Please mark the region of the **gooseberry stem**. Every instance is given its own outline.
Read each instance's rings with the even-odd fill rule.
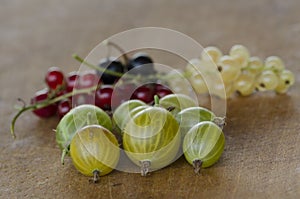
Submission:
[[[34,110],[38,109],[43,108],[51,104],[53,104],[62,100],[70,97],[74,95],[88,93],[95,91],[98,87],[99,86],[93,86],[93,87],[82,89],[72,91],[74,92],[67,93],[63,95],[56,97],[52,99],[48,99],[39,103],[34,104],[27,106],[25,106],[19,110],[12,120],[10,128],[11,134],[14,139],[16,138],[16,136],[14,132],[14,129],[16,121],[20,116],[22,113],[30,110]]]
[[[89,180],[92,181],[94,183],[98,183],[99,181],[100,175],[100,171],[96,169],[96,170],[93,171],[93,178]]]
[[[64,148],[62,152],[61,159],[61,164],[64,165],[64,159],[68,152],[68,149],[66,148]]]
[[[217,125],[222,129],[223,129],[226,124],[225,117],[215,117],[213,120],[213,122]]]
[[[146,175],[150,172],[149,171],[151,165],[151,161],[149,160],[142,160],[144,161],[140,161],[141,167],[141,176],[148,176]]]
[[[155,106],[159,106],[159,98],[156,94],[154,97],[154,104]]]
[[[197,159],[193,161],[194,172],[197,174],[199,174],[200,173],[203,162],[201,160]]]

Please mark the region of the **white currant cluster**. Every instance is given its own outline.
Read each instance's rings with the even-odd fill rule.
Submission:
[[[247,48],[242,45],[235,45],[229,50],[229,55],[225,55],[216,47],[211,46],[205,48],[201,54],[201,57],[190,61],[186,67],[185,71],[190,82],[196,93],[201,94],[211,92],[209,93],[224,98],[230,98],[236,92],[243,96],[247,96],[250,95],[256,91],[267,91],[272,90],[279,94],[286,93],[290,86],[294,85],[295,79],[294,74],[285,68],[283,61],[279,57],[275,56],[267,57],[264,61],[255,56],[251,56]],[[217,72],[220,74],[222,81],[209,81],[208,74]]]

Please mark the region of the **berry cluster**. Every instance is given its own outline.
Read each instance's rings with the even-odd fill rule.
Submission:
[[[213,112],[205,108],[198,106],[196,101],[186,95],[180,94],[171,94],[161,98],[154,96],[154,106],[148,105],[139,100],[129,100],[118,106],[111,117],[104,111],[96,106],[87,104],[78,106],[73,109],[61,119],[56,129],[56,141],[62,152],[61,162],[64,164],[65,155],[70,155],[75,168],[84,175],[93,177],[92,181],[96,183],[99,179],[99,177],[110,173],[114,169],[118,169],[122,149],[130,160],[140,168],[140,172],[142,176],[147,176],[149,172],[160,169],[169,165],[181,155],[179,152],[183,152],[186,159],[194,168],[195,173],[199,173],[201,168],[210,167],[218,161],[224,151],[225,141],[225,137],[222,128],[224,124],[224,118],[217,117]],[[115,129],[119,129],[118,133]]]
[[[133,91],[130,99],[138,99],[149,104],[153,102],[154,95],[161,97],[172,93],[172,91],[161,84],[155,83],[142,85],[138,87],[132,82],[123,84],[115,89],[114,86],[126,71],[132,70],[132,74],[143,75],[145,74],[152,75],[156,73],[154,68],[152,59],[145,53],[137,53],[124,64],[118,59],[111,57],[105,58],[101,60],[98,66],[99,70],[87,71],[81,74],[75,71],[65,75],[58,66],[49,68],[45,78],[47,88],[36,92],[34,96],[31,100],[32,105],[49,101],[60,97],[62,98],[55,103],[50,103],[45,107],[34,109],[33,112],[38,116],[42,118],[46,118],[56,114],[61,118],[72,109],[72,106],[77,106],[83,104],[93,104],[104,110],[109,111],[123,102],[125,98],[124,96]],[[117,97],[112,105],[112,96],[114,91]]]
[[[271,56],[266,58],[263,62],[260,58],[255,56],[251,57],[247,48],[242,45],[235,45],[229,50],[229,55],[225,55],[216,47],[211,46],[205,48],[201,54],[201,58],[191,60],[187,66],[186,71],[188,75],[188,78],[195,91],[199,94],[207,93],[208,91],[216,96],[229,98],[236,92],[243,96],[247,96],[250,95],[256,91],[268,91],[272,90],[279,94],[286,93],[289,87],[293,85],[295,81],[294,74],[285,68],[283,61],[278,56]],[[209,90],[206,77],[210,74],[206,71],[215,72],[219,72],[222,78],[223,82],[216,82]],[[214,68],[215,64],[217,67],[217,71],[212,71],[208,69]],[[226,97],[220,93],[224,92],[224,87],[225,89]],[[201,74],[196,71],[197,70],[201,71]]]

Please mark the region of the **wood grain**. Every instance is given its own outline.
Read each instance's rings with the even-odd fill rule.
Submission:
[[[299,89],[300,71],[299,63],[300,57],[299,44],[300,24],[300,1],[296,0],[281,1],[277,0],[241,0],[207,1],[201,0],[179,1],[144,1],[132,0],[106,1],[54,0],[50,1],[28,0],[24,1],[12,0],[1,0],[0,5],[0,86],[1,90],[0,101],[0,134],[0,198],[213,198],[299,198],[300,194],[300,93]],[[264,58],[270,55],[279,55],[285,60],[286,66],[296,74],[296,83],[287,95],[276,95],[272,93],[259,93],[246,98],[236,97],[227,102],[226,148],[223,156],[215,166],[203,170],[201,175],[195,176],[191,168],[182,157],[170,166],[154,173],[146,178],[139,175],[116,171],[102,178],[98,185],[88,184],[88,179],[77,172],[68,158],[65,166],[60,166],[60,152],[55,142],[55,137],[52,131],[56,126],[58,119],[41,120],[29,113],[22,115],[16,125],[17,139],[13,141],[9,133],[9,123],[15,113],[14,106],[18,97],[28,101],[35,91],[44,87],[42,83],[46,69],[53,65],[60,66],[64,71],[69,72],[77,69],[80,65],[70,57],[75,52],[85,57],[99,42],[114,34],[134,27],[156,26],[174,29],[189,35],[204,46],[216,45],[226,53],[233,44],[240,43],[246,45],[254,55]]]

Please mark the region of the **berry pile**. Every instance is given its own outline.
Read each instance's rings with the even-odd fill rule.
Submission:
[[[57,67],[50,67],[45,77],[47,88],[36,92],[34,97],[31,100],[31,104],[41,103],[61,97],[61,99],[55,103],[52,103],[44,107],[33,110],[34,114],[42,118],[50,117],[56,114],[60,119],[74,107],[83,104],[94,104],[104,110],[109,111],[121,104],[124,100],[124,96],[128,94],[129,91],[133,92],[130,99],[138,99],[149,104],[153,103],[154,94],[160,97],[173,93],[170,89],[163,85],[158,83],[146,84],[138,87],[133,83],[126,83],[114,90],[114,86],[126,71],[131,70],[133,74],[145,75],[146,74],[152,75],[156,73],[154,68],[152,59],[146,53],[137,53],[124,64],[118,59],[111,57],[102,59],[99,64],[99,70],[91,71],[87,71],[81,74],[74,71],[66,75]],[[113,91],[116,93],[115,103],[112,104]],[[79,92],[83,89],[87,90],[84,92]]]
[[[294,84],[295,80],[293,73],[285,68],[282,60],[275,56],[268,57],[264,62],[257,57],[251,57],[247,48],[241,45],[236,45],[231,48],[229,55],[225,55],[216,47],[206,47],[198,59],[191,60],[187,66],[183,75],[174,70],[167,77],[161,81],[167,81],[171,89],[163,84],[166,82],[157,82],[140,85],[136,79],[147,78],[151,80],[160,74],[155,70],[153,61],[147,54],[137,53],[129,58],[123,53],[123,62],[119,59],[112,57],[103,58],[97,66],[92,65],[78,57],[73,57],[94,70],[82,72],[84,73],[72,72],[66,75],[57,67],[50,67],[45,77],[46,88],[37,92],[31,100],[31,105],[22,107],[13,119],[11,126],[11,132],[14,137],[14,125],[18,117],[27,110],[32,110],[34,114],[42,118],[47,118],[56,114],[61,119],[56,129],[56,141],[62,152],[62,163],[66,154],[71,156],[74,166],[85,175],[94,177],[92,181],[97,182],[99,177],[110,173],[118,164],[120,156],[120,147],[123,147],[128,158],[141,169],[140,171],[143,176],[150,172],[167,166],[178,158],[179,150],[183,152],[186,159],[194,168],[197,174],[201,168],[210,167],[217,162],[224,150],[225,140],[222,128],[225,123],[224,118],[217,117],[214,113],[207,109],[198,106],[198,102],[183,94],[179,89],[187,89],[182,82],[187,78],[197,94],[209,93],[224,98],[229,98],[236,92],[243,96],[248,96],[256,91],[265,91],[272,90],[279,94],[284,93]],[[123,75],[128,72],[132,81],[124,81]],[[217,75],[221,81],[210,79],[211,74]],[[107,43],[114,46],[119,49],[118,45]]]
[[[92,181],[96,183],[99,179],[99,177],[110,173],[114,169],[116,169],[120,158],[120,151],[123,149],[128,158],[140,168],[141,175],[145,176],[150,172],[160,169],[169,165],[177,159],[182,151],[187,161],[193,166],[196,173],[202,168],[210,167],[217,162],[223,153],[225,142],[225,138],[222,129],[224,122],[223,118],[216,117],[214,113],[207,109],[197,106],[196,102],[188,96],[181,94],[170,94],[160,99],[156,96],[154,97],[155,105],[149,105],[139,100],[129,100],[117,107],[111,119],[105,111],[93,105],[81,105],[76,107],[63,117],[56,129],[56,140],[58,145],[62,150],[62,162],[63,164],[65,155],[70,155],[75,168],[84,175],[93,177]],[[118,132],[112,131],[119,128]],[[119,142],[115,137],[120,137]],[[171,105],[174,109],[168,109]]]
[[[280,57],[274,56],[267,57],[263,62],[259,57],[251,56],[247,48],[242,45],[235,45],[229,50],[229,55],[225,55],[216,47],[211,46],[205,48],[201,54],[201,58],[194,59],[190,61],[186,68],[186,73],[189,74],[188,78],[195,91],[199,94],[208,93],[208,90],[212,94],[224,98],[230,98],[236,92],[243,96],[247,96],[252,94],[256,91],[274,91],[279,94],[286,93],[290,87],[294,84],[295,78],[292,72],[286,69],[284,64]],[[208,89],[209,86],[206,84],[207,80],[207,76],[209,76],[209,72],[217,72],[221,75],[223,82],[217,82]],[[216,67],[217,65],[217,71],[212,71],[211,69]],[[222,95],[225,86],[225,90],[226,96]],[[196,71],[197,70],[201,71],[201,75]]]

